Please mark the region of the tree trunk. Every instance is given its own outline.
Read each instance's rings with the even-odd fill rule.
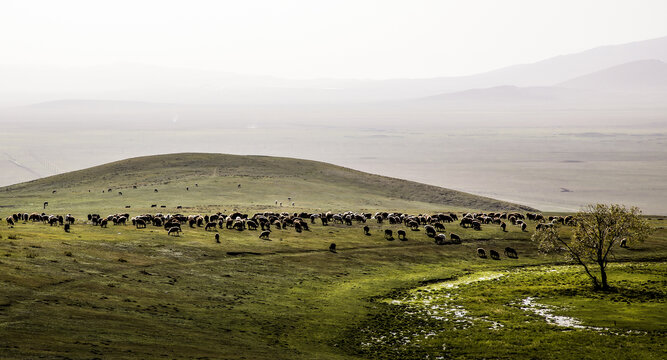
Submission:
[[[606,269],[605,268],[603,264],[600,264],[601,280],[601,286],[602,290],[608,290],[609,288],[607,281]]]

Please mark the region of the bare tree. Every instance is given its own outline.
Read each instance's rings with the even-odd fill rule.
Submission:
[[[537,243],[540,251],[544,253],[562,253],[571,260],[582,266],[592,282],[595,289],[609,290],[606,269],[609,261],[614,255],[614,249],[624,239],[629,243],[644,241],[651,234],[651,228],[647,221],[642,218],[640,210],[635,207],[628,209],[622,205],[615,204],[609,205],[597,204],[587,206],[574,216],[574,228],[570,239],[561,237],[559,229],[555,226],[536,231],[532,236],[532,240]],[[595,270],[595,266],[599,267],[599,273]]]

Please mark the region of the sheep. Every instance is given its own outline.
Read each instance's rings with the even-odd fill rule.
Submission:
[[[15,224],[14,219],[10,216],[11,217],[7,217],[6,220],[8,224],[8,226],[14,226]]]
[[[503,232],[506,232],[506,226],[507,226],[505,222],[501,222],[500,226]]]
[[[407,240],[406,233],[407,232],[403,230],[399,230],[397,231],[397,235],[399,239],[400,240]]]
[[[68,233],[70,232],[70,224],[65,224],[64,227],[64,231]]]
[[[621,238],[620,244],[619,246],[623,248],[628,248],[627,244],[627,240],[628,239],[624,238],[622,240]]]
[[[215,234],[215,239],[216,243],[220,243],[220,234],[218,233]]]
[[[253,220],[248,220],[246,223],[248,230],[257,230],[257,228],[259,225]]]
[[[170,227],[168,231],[168,235],[176,234],[175,235],[175,236],[179,236],[179,232],[180,234],[182,231],[180,227]]]
[[[336,250],[336,245],[335,243],[331,243],[329,247],[329,251],[333,253],[334,253],[338,252]]]
[[[494,250],[490,250],[490,257],[495,260],[500,260],[500,256],[498,252]]]
[[[108,223],[108,220],[107,219],[103,219],[99,221],[99,226],[102,228],[106,228]]]
[[[216,230],[217,224],[216,222],[208,222],[205,226],[205,231],[207,231],[212,228],[214,230]]]
[[[262,231],[259,236],[260,239],[268,240],[270,235],[270,231],[266,230],[268,231]]]
[[[391,229],[386,229],[385,232],[385,239],[389,240],[393,240],[393,233]]]
[[[432,225],[434,226],[434,228],[439,231],[445,231],[445,226],[441,223],[436,223]]]
[[[461,243],[461,237],[459,235],[452,233],[450,233],[450,238],[452,242],[457,243]]]
[[[370,230],[369,226],[365,225],[363,228],[364,235],[365,235],[369,236],[370,234]]]
[[[446,235],[442,233],[435,235],[434,238],[435,242],[437,245],[441,245],[445,244],[446,240]]]
[[[518,258],[518,254],[517,254],[516,250],[510,247],[506,247],[504,250],[504,255],[509,258]]]
[[[135,221],[135,225],[137,229],[142,228],[146,228],[146,221],[142,219],[136,219]]]
[[[522,231],[526,231],[527,225],[525,222],[521,224],[521,229]]]
[[[44,202],[43,205],[44,210],[48,205],[48,202]]]
[[[478,248],[477,251],[477,255],[481,258],[486,258],[486,253],[484,249],[482,248]]]
[[[297,233],[301,233],[303,229],[303,227],[302,227],[300,222],[295,222],[294,225],[294,227]]]
[[[426,225],[424,228],[427,236],[432,238],[436,236],[436,231],[434,227],[430,225]]]

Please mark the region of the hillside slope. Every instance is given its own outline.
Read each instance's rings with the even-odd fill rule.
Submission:
[[[321,162],[288,158],[195,153],[183,153],[134,158],[0,188],[0,204],[13,209],[28,204],[41,208],[42,201],[50,201],[51,210],[55,205],[65,209],[103,208],[129,206],[140,209],[154,204],[171,208],[177,205],[195,208],[222,206],[264,208],[279,205],[316,209],[434,209],[438,208],[498,210],[502,209],[529,210],[529,207],[430,185],[371,174]]]

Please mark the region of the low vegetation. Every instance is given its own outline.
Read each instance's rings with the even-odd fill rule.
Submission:
[[[3,210],[0,225],[0,352],[2,358],[151,358],[398,359],[450,357],[469,358],[659,358],[666,350],[663,340],[667,327],[664,305],[666,279],[667,231],[661,218],[645,218],[654,231],[644,242],[618,249],[609,265],[611,291],[594,291],[581,268],[565,264],[560,256],[542,255],[531,238],[537,226],[550,221],[547,217],[564,220],[558,231],[566,239],[575,231],[558,213],[503,220],[506,228],[495,222],[459,225],[460,221],[448,223],[433,236],[423,223],[415,227],[369,219],[348,224],[312,222],[306,230],[272,228],[268,238],[260,239],[261,230],[217,228],[184,224],[178,236],[169,236],[163,226],[112,225],[102,228],[87,220],[87,213],[176,213],[190,214],[280,212],[369,211],[401,211],[415,214],[456,213],[460,218],[467,209],[373,193],[317,193],[312,189],[351,189],[346,183],[294,177],[269,179],[242,175],[173,178],[160,185],[114,174],[115,182],[95,182],[94,176],[105,177],[104,171],[88,176],[85,172],[71,177],[70,185],[51,190],[57,183],[38,182],[2,190]],[[71,215],[76,219],[67,233],[61,225],[19,220],[12,227],[3,219],[18,211]],[[479,249],[499,252],[499,260],[477,256]],[[385,237],[385,230],[405,231],[405,238]],[[87,192],[89,184],[105,190]],[[507,256],[506,247],[515,250],[517,256]],[[450,240],[454,232],[461,240]],[[441,242],[438,233],[448,235]],[[185,204],[181,210],[171,205]]]

